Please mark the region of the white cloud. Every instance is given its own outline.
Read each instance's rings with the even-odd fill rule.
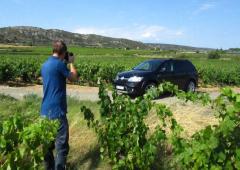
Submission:
[[[208,2],[201,4],[194,12],[194,14],[197,14],[202,12],[207,11],[211,9],[215,8],[216,4],[213,2]]]
[[[206,4],[202,4],[199,9],[201,11],[205,11],[215,7],[215,4],[211,3],[204,3]]]
[[[95,34],[119,38],[124,38],[146,42],[162,42],[178,38],[181,38],[184,34],[184,33],[181,29],[176,30],[168,28],[163,26],[157,25],[152,25],[146,26],[148,25],[142,25],[134,24],[134,25],[122,27],[79,27],[76,29],[72,31],[76,33],[87,34]]]
[[[93,27],[82,27],[78,28],[72,32],[78,33],[85,34],[105,34],[105,30],[100,30]]]
[[[160,35],[158,34],[166,31],[168,30],[164,27],[160,26],[151,26],[143,28],[141,36],[144,38],[156,38]]]

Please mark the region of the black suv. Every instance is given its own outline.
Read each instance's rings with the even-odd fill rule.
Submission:
[[[141,63],[130,71],[122,72],[117,75],[114,81],[114,85],[117,91],[128,94],[134,96],[143,95],[150,87],[155,87],[163,81],[167,81],[172,83],[178,85],[179,89],[185,90],[186,91],[190,91],[194,92],[197,86],[198,82],[198,75],[196,69],[192,63],[188,60],[168,59],[152,59]]]

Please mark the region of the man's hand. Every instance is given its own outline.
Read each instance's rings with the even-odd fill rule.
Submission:
[[[70,71],[71,73],[69,77],[68,78],[69,81],[77,81],[78,80],[78,76],[77,71],[72,63],[70,63]]]
[[[77,71],[74,66],[73,64],[74,62],[75,57],[73,56],[69,56],[69,62],[71,75],[70,76],[68,79],[70,80],[68,81],[77,81],[78,79]]]

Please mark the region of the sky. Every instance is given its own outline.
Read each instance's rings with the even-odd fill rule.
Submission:
[[[221,48],[225,49],[230,48],[240,47],[240,0],[1,0],[0,21],[0,27],[13,26],[34,26],[49,29],[53,28],[77,33],[90,34],[96,34],[120,38],[125,38],[150,43],[163,43],[185,45],[201,47],[217,48]]]

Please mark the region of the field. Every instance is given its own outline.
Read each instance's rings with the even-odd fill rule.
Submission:
[[[131,68],[141,61],[152,58],[186,58],[192,61],[197,68],[200,76],[200,87],[210,87],[240,86],[240,80],[240,59],[238,55],[222,54],[221,59],[208,59],[207,53],[185,53],[173,51],[138,50],[110,49],[105,49],[72,47],[68,49],[76,54],[76,65],[81,79],[76,85],[99,86],[100,79],[105,86],[100,86],[100,102],[90,101],[80,101],[75,98],[68,98],[70,133],[70,150],[68,162],[69,169],[147,169],[232,169],[240,169],[240,154],[238,141],[240,132],[239,123],[239,108],[240,96],[228,89],[223,90],[217,99],[210,99],[206,93],[189,94],[179,91],[174,86],[167,84],[161,86],[155,91],[150,91],[149,96],[132,100],[124,96],[113,96],[111,101],[107,94],[106,85],[111,90],[111,83],[117,72]],[[35,84],[41,84],[40,71],[41,64],[46,60],[51,51],[50,47],[27,47],[1,46],[0,51],[0,81],[2,85],[23,86]],[[19,133],[25,132],[28,126],[31,134],[37,129],[38,116],[41,102],[41,98],[34,95],[27,96],[21,101],[5,95],[0,95],[0,120],[6,124],[11,124],[9,118],[17,115],[28,119],[23,123],[24,128]],[[10,133],[0,122],[0,133],[4,134],[0,142],[0,156],[4,156],[0,162],[0,166],[7,170],[6,165],[13,166],[11,161],[3,163],[11,155],[19,155],[15,148],[24,148],[26,153],[30,153],[29,146],[24,143],[26,137],[18,141],[19,145],[13,145],[12,150],[2,141],[8,138]],[[15,161],[15,165],[25,165],[26,159],[33,159],[37,165],[31,164],[25,166],[41,169],[41,159],[35,155],[34,157],[25,157],[20,155]],[[154,95],[162,94],[164,92],[170,92],[175,95],[174,102],[167,100],[152,100]],[[40,146],[36,145],[33,151],[39,150]],[[47,141],[41,139],[47,146]],[[39,136],[44,135],[40,131]]]
[[[152,58],[186,58],[192,61],[197,68],[200,76],[201,85],[239,85],[240,83],[239,66],[240,60],[237,55],[223,54],[220,59],[208,59],[206,53],[183,53],[171,51],[138,50],[108,49],[86,48],[70,47],[69,50],[74,52],[76,56],[76,60],[75,64],[78,69],[80,77],[79,83],[95,86],[100,78],[108,83],[112,82],[115,77],[117,72],[129,69],[142,61]],[[51,53],[50,47],[30,47],[26,48],[20,47],[19,48],[13,47],[2,47],[0,50],[0,82],[12,81],[15,82],[39,83],[41,65]]]

